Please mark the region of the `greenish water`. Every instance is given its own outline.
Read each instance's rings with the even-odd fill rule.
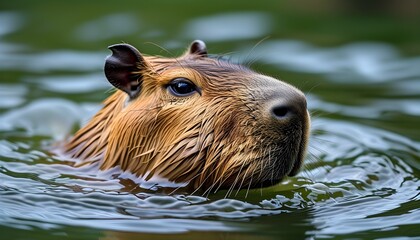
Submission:
[[[126,2],[44,1],[0,3],[0,231],[2,239],[54,239],[66,237],[73,239],[272,239],[403,239],[420,237],[420,36],[418,4],[409,5],[390,0],[376,6],[355,0],[352,4],[341,1],[323,1],[279,3],[266,1],[236,3],[217,1],[205,3],[163,1],[154,3]],[[109,53],[106,46],[127,41],[145,53],[170,56],[182,53],[193,39],[204,39],[211,53],[228,55],[233,61],[251,63],[252,68],[294,84],[307,94],[309,107],[313,117],[312,136],[304,170],[298,175],[270,188],[251,190],[245,198],[246,191],[239,191],[225,199],[225,192],[207,196],[166,195],[140,188],[134,177],[111,170],[98,173],[93,165],[75,169],[46,151],[46,147],[72,133],[96,111],[111,89],[102,72],[104,60]]]

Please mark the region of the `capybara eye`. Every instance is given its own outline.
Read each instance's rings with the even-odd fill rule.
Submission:
[[[184,78],[177,78],[173,80],[168,84],[168,89],[171,94],[178,97],[184,97],[192,95],[193,93],[197,91],[197,87],[189,80]]]

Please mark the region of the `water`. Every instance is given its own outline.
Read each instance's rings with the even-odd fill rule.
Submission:
[[[391,21],[387,17],[397,13],[385,11],[370,17],[334,14],[342,8],[330,9],[322,4],[312,11],[304,6],[298,12],[293,4],[269,5],[264,1],[257,5],[244,2],[240,8],[230,3],[223,6],[215,2],[205,9],[185,3],[178,5],[131,4],[116,7],[107,1],[100,5],[84,3],[56,3],[52,1],[40,1],[20,6],[16,3],[0,3],[0,233],[10,239],[55,239],[65,236],[76,239],[123,239],[136,238],[157,239],[163,238],[178,239],[250,239],[309,238],[358,239],[419,238],[420,234],[420,141],[420,50],[417,26],[418,15],[407,12]],[[123,41],[131,43],[146,53],[170,56],[180,54],[190,41],[197,38],[205,40],[211,53],[227,54],[233,61],[251,62],[254,69],[288,81],[302,89],[307,95],[313,122],[309,151],[304,170],[298,175],[270,188],[236,191],[226,198],[224,191],[206,196],[168,193],[165,189],[156,192],[152,186],[142,185],[128,173],[121,174],[116,168],[98,173],[95,166],[73,167],[72,162],[50,154],[46,149],[54,143],[67,137],[97,111],[111,88],[102,74],[103,60],[109,53],[106,46]],[[172,11],[176,7],[184,10],[183,14]],[[161,45],[166,51],[146,41]],[[348,25],[345,32],[339,23]]]

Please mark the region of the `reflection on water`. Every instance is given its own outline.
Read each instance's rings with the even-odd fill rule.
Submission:
[[[370,118],[374,119],[379,118],[388,112],[396,112],[403,113],[408,115],[419,116],[420,114],[420,99],[399,99],[395,100],[385,99],[378,99],[370,103],[363,106],[348,106],[330,102],[326,102],[314,96],[309,97],[310,106],[313,106],[313,108],[322,109],[328,112],[335,113],[347,116],[361,116],[364,118]]]
[[[27,93],[27,89],[23,86],[15,85],[7,85],[4,84],[0,85],[0,109],[5,108],[10,108],[15,107],[23,103],[24,99],[24,95]]]
[[[131,14],[122,14],[118,14],[108,15],[102,18],[98,19],[85,23],[81,26],[75,31],[75,37],[83,41],[93,41],[104,40],[133,33],[138,29],[138,21],[136,16]],[[109,30],[112,29],[112,31]]]
[[[34,77],[26,80],[26,81],[34,84],[38,84],[41,88],[50,91],[60,93],[71,93],[75,94],[80,93],[84,93],[96,91],[100,89],[106,90],[111,88],[108,83],[104,79],[104,75],[101,71],[101,73],[88,74],[78,75],[53,76],[41,77],[40,78]]]
[[[9,34],[10,33],[14,32],[22,25],[23,21],[22,16],[16,13],[10,12],[0,12],[0,22],[2,23],[2,27],[0,29],[0,36]]]
[[[396,49],[389,45],[380,43],[354,43],[343,46],[331,48],[318,48],[298,40],[281,40],[277,41],[267,41],[256,49],[256,58],[262,61],[290,70],[309,73],[322,74],[332,81],[348,82],[360,84],[367,83],[376,83],[394,81],[399,81],[407,79],[416,79],[420,78],[420,69],[416,66],[420,66],[420,57],[401,58]]]
[[[16,129],[24,129],[26,134],[30,136],[49,136],[56,139],[62,139],[67,136],[68,136],[72,129],[80,118],[80,113],[83,113],[82,109],[71,102],[61,99],[47,99],[34,102],[20,109],[13,110],[0,116],[1,125],[0,126],[0,131],[12,131]]]
[[[27,235],[41,239],[46,235],[58,236],[63,235],[85,238],[135,238],[141,236],[151,239],[157,235],[136,235],[136,233],[165,233],[164,237],[174,237],[178,234],[188,232],[185,236],[205,238],[219,237],[218,232],[224,232],[242,239],[293,237],[300,239],[307,237],[326,238],[365,238],[417,236],[420,223],[419,197],[420,143],[409,138],[419,132],[418,127],[420,84],[419,57],[400,56],[398,48],[381,42],[358,42],[327,47],[321,47],[299,40],[284,40],[275,37],[282,29],[274,24],[274,14],[253,12],[217,12],[186,19],[174,39],[164,39],[170,48],[187,39],[201,38],[216,45],[234,40],[238,42],[232,50],[239,52],[232,59],[253,60],[266,64],[262,71],[274,69],[276,74],[292,76],[290,80],[306,89],[310,111],[315,113],[309,152],[304,170],[297,176],[270,188],[239,191],[227,200],[224,192],[208,196],[177,194],[170,195],[139,187],[139,179],[115,169],[98,172],[96,165],[73,168],[74,162],[51,155],[45,149],[57,140],[63,140],[98,110],[101,101],[109,92],[110,86],[104,79],[102,71],[104,58],[110,53],[105,49],[116,37],[120,42],[128,35],[142,31],[144,15],[116,12],[78,23],[73,30],[63,29],[85,44],[92,42],[104,46],[102,51],[53,49],[42,52],[6,38],[16,32],[28,31],[26,16],[18,12],[4,12],[0,14],[0,136],[0,231],[16,237]],[[169,30],[162,27],[147,31],[151,38]],[[256,42],[271,34],[275,36],[263,42],[248,53]],[[406,133],[409,137],[386,130],[395,125],[399,133]],[[362,124],[368,118],[370,126]],[[316,84],[306,87],[307,82]]]
[[[0,69],[16,70],[20,70],[32,72],[44,72],[61,70],[62,71],[81,71],[102,70],[104,55],[106,56],[106,52],[100,53],[93,53],[69,51],[63,51],[59,51],[47,53],[33,54],[21,54],[14,52],[15,53],[4,54],[0,55],[0,60],[2,63]]]
[[[270,23],[271,23],[270,18],[268,15],[262,13],[246,12],[242,12],[240,13],[227,13],[195,19],[186,25],[184,33],[189,39],[193,39],[197,36],[208,41],[221,41],[238,40],[250,38],[263,38],[270,32],[271,28]]]

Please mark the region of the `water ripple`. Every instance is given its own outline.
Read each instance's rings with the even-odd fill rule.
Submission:
[[[238,199],[224,199],[224,192],[212,196],[162,195],[149,190],[141,191],[131,191],[132,186],[126,178],[131,175],[111,171],[99,172],[94,165],[77,168],[64,164],[58,159],[52,159],[42,152],[33,152],[26,146],[4,141],[0,142],[1,155],[0,176],[2,180],[0,193],[2,201],[1,214],[5,217],[0,224],[8,226],[18,225],[24,229],[34,226],[47,229],[57,228],[63,225],[91,227],[101,229],[142,232],[180,232],[194,230],[243,231],[240,222],[257,217],[289,213],[301,209],[309,209],[311,214],[309,220],[316,228],[312,234],[321,236],[334,233],[341,234],[357,231],[379,229],[395,225],[395,217],[391,217],[382,222],[378,220],[384,217],[372,217],[394,211],[400,211],[402,205],[416,196],[419,182],[412,174],[413,169],[399,158],[406,160],[408,151],[418,158],[419,144],[403,137],[382,130],[330,120],[320,119],[314,121],[314,141],[310,143],[312,157],[321,160],[314,162],[309,159],[304,171],[296,178],[292,178],[276,186],[264,190],[256,189],[250,191],[247,198],[241,199],[245,194],[246,190],[239,192]],[[406,220],[403,224],[419,224],[418,211],[405,212]],[[366,224],[362,229],[356,221],[362,221]],[[347,224],[347,229],[340,226]],[[166,224],[173,224],[169,228]]]
[[[7,108],[5,109],[16,107],[24,102],[24,97],[28,91],[26,87],[22,85],[15,85],[9,84],[11,85],[0,84],[0,108]]]
[[[2,27],[0,29],[0,37],[4,35],[6,35],[16,31],[23,25],[24,20],[23,16],[17,13],[11,12],[0,12],[0,22],[2,23]]]
[[[19,70],[31,72],[65,71],[101,71],[103,67],[105,57],[107,56],[107,52],[86,52],[63,50],[59,50],[57,51],[52,51],[44,53],[35,54],[15,53],[5,53],[0,55],[0,69],[15,70]]]
[[[87,112],[72,102],[61,99],[43,99],[41,100],[35,101],[30,104],[23,107],[11,110],[0,116],[0,131],[9,131],[16,130],[20,128],[26,130],[26,135],[33,136],[49,136],[59,140],[69,135],[75,125],[87,117],[86,113]]]
[[[420,69],[416,66],[420,66],[420,57],[403,58],[398,54],[397,50],[390,45],[379,43],[353,43],[346,45],[337,47],[323,48],[315,47],[307,43],[296,40],[278,40],[265,42],[255,49],[256,58],[263,62],[274,64],[284,69],[300,72],[323,74],[331,81],[359,83],[357,84],[399,81],[402,79],[407,79],[420,78]]]
[[[254,38],[263,37],[269,33],[271,28],[271,20],[269,15],[257,12],[242,12],[240,13],[226,13],[198,18],[197,18],[186,24],[185,29],[182,35],[192,39],[200,38],[206,41],[217,41],[240,40]]]
[[[24,80],[27,82],[35,83],[43,89],[57,93],[70,93],[79,94],[101,90],[111,89],[111,86],[106,79],[103,73],[94,73],[88,74],[74,75],[58,76],[58,75],[42,77],[32,77]]]
[[[115,37],[124,36],[135,33],[139,26],[138,16],[127,13],[119,13],[105,16],[101,18],[90,21],[85,23],[75,30],[74,36],[81,40],[86,41],[94,41],[103,40]]]

